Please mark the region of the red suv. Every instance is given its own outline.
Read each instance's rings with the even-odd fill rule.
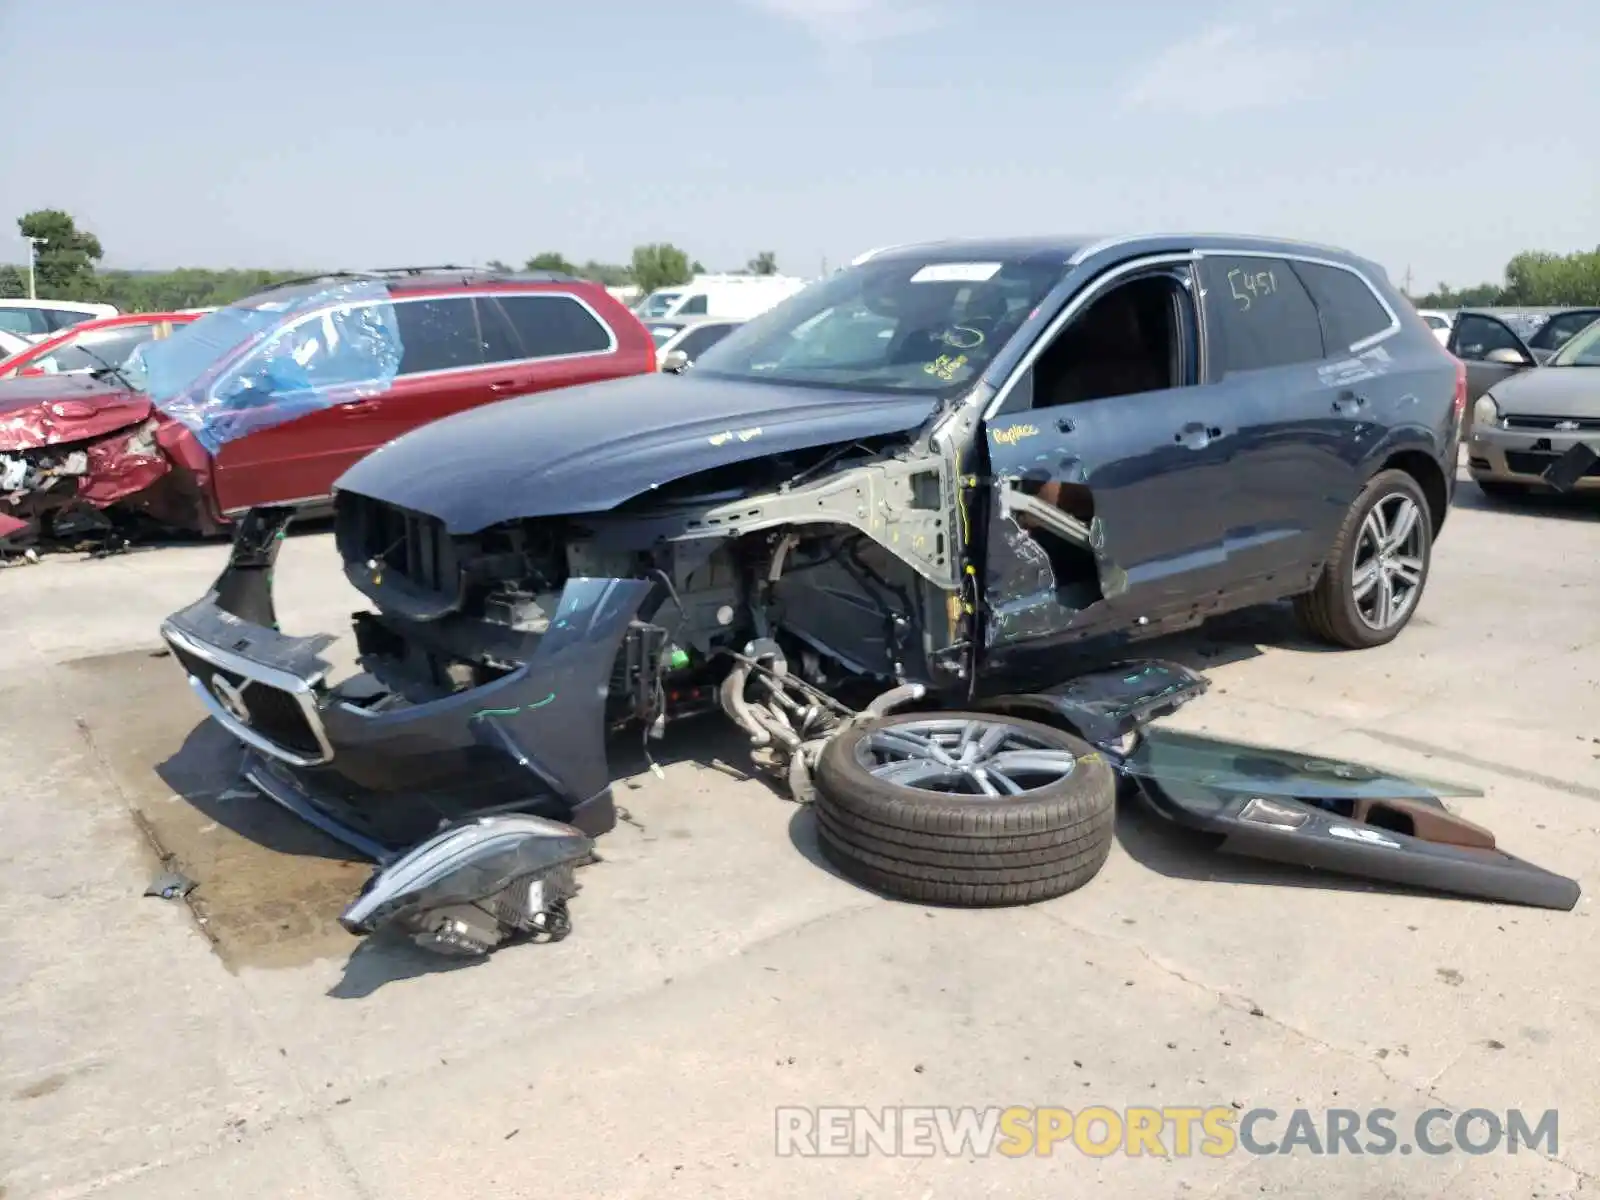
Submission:
[[[250,506],[271,503],[321,509],[338,477],[359,459],[402,433],[440,417],[500,399],[655,370],[655,345],[640,321],[600,285],[553,272],[506,275],[453,267],[336,274],[282,284],[200,318],[163,341],[144,344],[125,364],[79,376],[0,381],[0,478],[9,484],[0,503],[0,537],[17,534],[66,508],[127,506],[167,523],[214,534]]]

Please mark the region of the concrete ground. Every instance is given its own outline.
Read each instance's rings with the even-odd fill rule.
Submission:
[[[1593,897],[1562,914],[1387,892],[1223,858],[1125,812],[1110,863],[1081,893],[1028,909],[960,913],[885,902],[819,864],[807,814],[740,773],[741,747],[716,728],[676,736],[658,781],[622,746],[627,822],[603,841],[604,862],[585,870],[571,938],[451,969],[392,944],[358,945],[334,921],[367,869],[233,784],[229,741],[202,723],[171,659],[156,656],[158,618],[201,592],[225,551],[190,545],[89,562],[59,557],[0,577],[0,1197],[478,1197],[578,1194],[618,1196],[1058,1196],[1094,1185],[1101,1195],[1600,1196],[1600,998]],[[1446,531],[1419,617],[1391,648],[1359,654],[1324,653],[1298,640],[1281,611],[1253,612],[1151,648],[1208,670],[1216,686],[1177,723],[1481,785],[1460,810],[1496,830],[1505,848],[1593,886],[1600,873],[1600,512],[1568,505],[1491,511],[1468,485]],[[777,1157],[776,1107],[842,1104],[1273,1107],[1395,1109],[1404,1124],[1429,1107],[1560,1110],[1554,1154],[1174,1157]],[[278,579],[287,628],[342,628],[352,602],[324,533],[290,541]],[[140,896],[164,855],[200,882],[187,904]]]

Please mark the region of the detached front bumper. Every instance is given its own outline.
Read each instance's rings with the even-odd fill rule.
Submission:
[[[1600,431],[1490,427],[1475,427],[1468,443],[1468,468],[1474,480],[1541,487],[1551,485],[1544,474],[1580,445],[1600,443]],[[1580,492],[1600,490],[1600,462],[1569,482],[1571,487],[1559,489]]]
[[[406,702],[366,674],[334,685],[323,652],[335,639],[328,634],[294,638],[278,630],[271,597],[271,570],[290,512],[255,509],[240,524],[230,562],[205,598],[169,616],[160,629],[205,711],[252,752],[245,772],[266,795],[380,862],[455,822],[490,812],[526,812],[570,824],[592,837],[609,831],[616,822],[605,750],[607,696],[619,647],[651,585],[634,579],[574,579],[567,584],[548,631],[527,661],[491,683],[424,702]]]

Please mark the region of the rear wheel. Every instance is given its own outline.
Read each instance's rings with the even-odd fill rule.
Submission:
[[[888,896],[920,902],[975,907],[1032,903],[1074,891],[1092,879],[1106,861],[1113,835],[1116,780],[1105,758],[1080,739],[1048,725],[985,714],[909,712],[849,727],[824,746],[815,771],[815,813],[821,850],[841,873]]]
[[[1427,500],[1418,482],[1404,471],[1390,469],[1373,476],[1351,507],[1315,587],[1295,600],[1296,613],[1307,630],[1322,640],[1353,649],[1374,647],[1392,641],[1409,622],[1421,598],[1431,566],[1432,526]]]

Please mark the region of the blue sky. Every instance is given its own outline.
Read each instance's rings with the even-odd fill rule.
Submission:
[[[1423,286],[1497,278],[1509,254],[1528,246],[1563,251],[1600,244],[1599,4],[1552,0],[1527,13],[1481,0],[1189,5],[1157,0],[1093,4],[1038,0],[390,0],[71,0],[0,0],[0,262],[26,254],[9,222],[31,207],[64,207],[103,239],[109,266],[357,266],[523,259],[544,248],[617,262],[641,241],[672,240],[715,269],[771,248],[784,268],[807,275],[881,243],[956,235],[1194,229],[1273,233],[1344,244]]]

